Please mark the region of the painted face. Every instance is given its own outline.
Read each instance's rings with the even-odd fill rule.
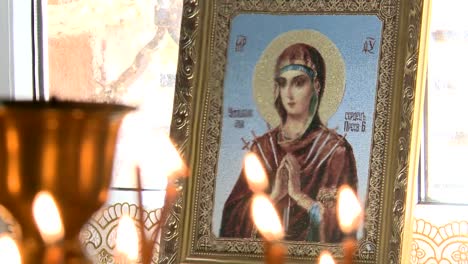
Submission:
[[[311,99],[318,91],[314,88],[316,80],[313,82],[307,74],[302,71],[296,70],[290,70],[282,72],[275,80],[278,91],[284,108],[286,111],[288,117],[295,118],[307,118],[310,113],[310,105]]]

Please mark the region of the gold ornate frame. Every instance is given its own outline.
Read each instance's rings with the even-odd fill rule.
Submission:
[[[374,15],[383,23],[372,139],[371,156],[369,165],[368,204],[366,208],[365,235],[359,244],[355,257],[356,263],[399,263],[401,259],[401,250],[405,217],[411,143],[419,44],[423,4],[423,0],[304,0],[300,1],[294,0],[186,0],[184,4],[178,68],[171,135],[181,151],[190,169],[192,176],[179,180],[178,199],[171,206],[171,216],[166,223],[161,243],[160,263],[199,263],[216,262],[241,263],[262,262],[262,241],[239,239],[218,239],[211,233],[211,221],[214,199],[215,178],[220,141],[223,99],[223,83],[231,18],[237,14],[246,13],[356,15]],[[300,242],[287,242],[289,261],[305,263],[317,258],[322,249],[328,249],[337,258],[344,256],[340,245]]]

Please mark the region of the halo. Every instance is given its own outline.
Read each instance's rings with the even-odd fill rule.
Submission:
[[[326,124],[328,120],[336,111],[342,100],[345,86],[345,65],[340,51],[330,39],[318,31],[308,29],[306,30],[296,30],[285,32],[274,39],[263,52],[255,67],[253,79],[252,83],[253,87],[253,95],[257,105],[259,112],[263,117],[271,126],[275,127],[280,124],[280,118],[274,106],[274,71],[276,60],[283,50],[289,46],[296,43],[303,43],[312,46],[318,50],[324,59],[326,67],[326,74],[325,87],[322,91],[323,93],[318,112],[323,123]]]

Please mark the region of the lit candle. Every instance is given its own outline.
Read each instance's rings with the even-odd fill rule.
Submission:
[[[278,215],[273,205],[268,197],[263,194],[256,194],[253,199],[251,209],[254,223],[259,231],[265,239],[265,263],[270,264],[279,264],[284,263],[285,254],[286,250],[280,241],[284,236],[284,232]]]
[[[262,165],[257,156],[253,153],[248,153],[244,159],[244,163],[245,173],[249,187],[254,193],[263,192],[267,188],[268,182],[265,171]]]
[[[2,234],[1,236],[0,234],[0,259],[2,263],[15,264],[21,264],[21,256],[17,245],[13,238],[6,234]]]
[[[125,253],[128,248],[127,244],[131,244],[127,238],[119,239],[119,237],[124,237],[131,233],[139,235],[139,246],[134,250],[138,256],[138,262],[144,264],[152,263],[153,256],[153,252],[158,251],[162,225],[157,225],[152,234],[147,237],[145,233],[144,223],[145,219],[143,197],[143,189],[148,188],[157,189],[162,188],[166,188],[166,193],[164,198],[160,200],[151,199],[152,205],[159,202],[162,207],[160,219],[160,223],[164,223],[170,212],[170,207],[177,197],[179,189],[176,181],[178,178],[188,176],[188,171],[177,149],[173,144],[168,134],[164,131],[159,129],[149,129],[145,126],[142,130],[141,124],[145,125],[141,116],[134,114],[126,116],[125,122],[133,122],[124,127],[136,130],[129,134],[137,134],[136,141],[123,145],[123,147],[118,153],[125,155],[129,153],[134,153],[123,158],[126,169],[130,170],[131,175],[126,174],[122,174],[114,185],[122,185],[126,186],[130,184],[136,185],[137,195],[137,203],[139,208],[137,218],[139,228],[134,227],[130,228],[125,228],[117,238],[120,242],[116,243],[121,245],[117,251],[121,260],[130,261],[127,253]],[[140,134],[140,132],[146,130],[150,130],[149,133]],[[121,223],[129,222],[123,218]],[[120,182],[121,180],[130,181],[132,182]],[[137,231],[128,231],[134,229]]]
[[[361,222],[362,216],[362,210],[359,202],[353,190],[348,186],[344,186],[339,190],[338,199],[338,206],[337,210],[339,223],[341,230],[347,235],[343,242],[344,259],[343,264],[349,264],[353,263],[353,256],[356,249],[356,241],[353,234],[357,229]]]
[[[335,262],[333,258],[329,252],[327,251],[323,251],[320,256],[319,264],[335,264]]]
[[[173,144],[168,134],[162,131],[156,131],[151,140],[154,144],[152,149],[157,150],[150,153],[146,153],[145,157],[150,157],[147,163],[143,162],[144,159],[140,160],[139,165],[136,169],[138,204],[140,208],[143,208],[143,186],[149,182],[154,180],[161,181],[162,179],[167,180],[166,184],[166,189],[165,202],[162,208],[161,213],[160,223],[164,223],[169,214],[169,206],[173,203],[177,196],[177,186],[175,180],[179,177],[188,176],[188,172],[186,167],[176,148]],[[152,264],[152,255],[155,250],[159,251],[159,242],[161,229],[162,225],[158,225],[152,234],[150,239],[146,237],[144,228],[144,219],[143,210],[139,210],[139,221],[141,264]],[[165,178],[154,177],[154,175],[159,175]]]
[[[124,120],[122,143],[120,141],[116,154],[116,158],[119,162],[119,168],[121,167],[115,175],[113,181],[112,186],[117,187],[136,186],[135,168],[138,167],[142,178],[142,188],[147,189],[164,189],[171,178],[176,176],[178,177],[187,175],[185,164],[178,151],[174,146],[168,134],[161,129],[153,129],[150,125],[145,123],[145,116],[141,113],[133,113],[126,116]],[[158,202],[163,203],[160,199]]]
[[[165,176],[170,177],[175,173],[179,175],[184,174],[186,169],[183,161],[180,156],[178,151],[174,146],[169,136],[165,133],[159,130],[158,133],[154,135],[155,144],[153,145],[158,147],[159,151],[155,151],[155,156],[151,160],[155,161],[157,165],[155,168],[160,173]]]
[[[117,257],[121,263],[131,264],[132,263],[136,263],[138,256],[139,247],[138,236],[137,230],[133,220],[128,215],[124,215],[119,219],[119,223],[117,228],[116,241],[116,245]]]
[[[35,197],[33,203],[33,214],[36,224],[43,239],[46,244],[49,245],[54,244],[61,241],[64,237],[64,229],[60,215],[60,213],[56,203],[54,199],[50,193],[46,191],[40,191]]]
[[[35,197],[33,203],[33,216],[42,238],[46,245],[44,256],[44,262],[49,264],[58,263],[62,263],[64,257],[63,250],[60,245],[64,237],[64,229],[59,210],[55,201],[51,194],[46,191],[40,191]]]

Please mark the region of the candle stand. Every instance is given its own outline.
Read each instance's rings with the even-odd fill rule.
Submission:
[[[34,102],[18,101],[18,102],[0,102],[0,204],[4,205],[18,221],[22,230],[22,238],[19,244],[23,264],[42,263],[88,263],[82,251],[78,236],[80,230],[94,212],[98,210],[106,200],[112,174],[114,151],[118,129],[123,116],[134,108],[124,106],[108,104],[50,101],[52,102]],[[64,228],[64,235],[63,239],[51,245],[45,243],[34,220],[32,206],[34,197],[41,191],[48,191],[57,202]]]

